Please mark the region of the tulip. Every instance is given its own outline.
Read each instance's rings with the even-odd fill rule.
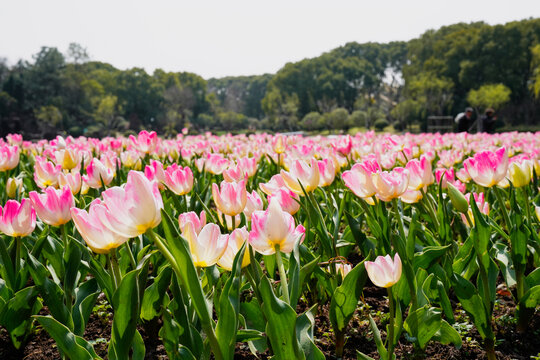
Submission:
[[[279,174],[275,174],[277,175],[272,176],[269,182],[265,183],[261,183],[260,182],[259,187],[266,195],[271,195],[279,189],[285,187],[286,187],[286,185],[281,175]]]
[[[199,234],[202,229],[206,224],[206,214],[202,210],[199,217],[195,212],[189,212],[180,214],[178,220],[180,229],[183,234],[185,231],[185,227],[188,222],[192,223],[194,231]]]
[[[143,153],[150,154],[156,149],[157,145],[158,139],[157,135],[155,131],[149,132],[144,130],[139,133],[137,139],[132,135],[130,135],[129,139],[133,145],[136,149]]]
[[[55,151],[54,155],[56,160],[56,164],[61,166],[63,169],[70,170],[75,168],[79,165],[81,161],[81,157],[77,150],[72,148],[73,149],[64,149]]]
[[[34,165],[34,180],[38,187],[44,189],[50,186],[56,187],[58,184],[58,177],[61,172],[61,165],[57,165],[55,166],[52,162],[48,161],[44,158],[36,157],[36,161]]]
[[[133,150],[129,151],[125,151],[120,154],[120,158],[123,165],[128,168],[130,169],[134,169],[135,170],[140,169],[141,165],[141,159],[139,153],[136,151]]]
[[[10,198],[14,198],[16,197],[18,193],[22,193],[23,189],[23,183],[22,179],[18,178],[10,178],[7,180],[6,187],[6,195]]]
[[[258,191],[253,190],[252,193],[247,192],[247,199],[245,208],[243,212],[247,219],[247,220],[251,220],[251,216],[254,211],[262,210],[263,208],[263,202],[260,196],[257,192]]]
[[[193,186],[193,174],[190,168],[186,166],[185,168],[174,164],[166,168],[164,173],[165,179],[165,185],[173,192],[178,195],[184,195],[188,193],[192,190]]]
[[[506,149],[503,147],[494,152],[490,151],[483,151],[475,154],[473,158],[466,159],[463,164],[469,175],[475,183],[484,187],[492,187],[500,182],[506,176],[509,162],[508,155]]]
[[[415,190],[407,190],[402,194],[398,197],[405,203],[412,204],[419,202],[423,197],[423,195],[421,191]]]
[[[160,162],[155,160],[151,160],[151,162],[150,166],[146,166],[144,171],[145,175],[149,180],[154,181],[154,180],[158,182],[158,186],[164,186],[161,184],[165,183],[165,173],[163,168],[163,164]],[[178,165],[174,164],[170,166],[174,167],[169,171],[171,171],[176,170],[177,166]]]
[[[341,278],[344,279],[347,275],[352,269],[352,268],[351,264],[347,263],[338,263],[334,266],[336,266],[336,270],[339,275],[340,273]]]
[[[13,145],[21,146],[23,143],[23,136],[20,134],[8,134],[6,137],[7,140],[9,144],[15,146]]]
[[[528,185],[531,181],[533,169],[533,164],[531,160],[527,159],[523,159],[522,161],[514,161],[509,165],[508,172],[508,178],[512,183],[514,187],[522,187]]]
[[[369,261],[365,261],[365,267],[369,277],[373,284],[379,287],[389,288],[398,282],[401,276],[402,270],[402,264],[399,256],[396,252],[393,261],[390,255],[382,256],[378,256],[374,262]]]
[[[227,248],[223,254],[220,258],[217,263],[218,265],[226,270],[231,271],[234,263],[234,259],[238,252],[242,247],[249,237],[249,233],[245,227],[241,227],[234,230],[229,236]],[[250,264],[249,252],[246,250],[244,253],[241,265],[242,269],[243,268]]]
[[[275,254],[277,249],[285,253],[289,253],[293,250],[295,243],[303,241],[305,229],[302,225],[298,225],[295,229],[295,222],[293,216],[282,210],[277,199],[273,199],[266,211],[255,211],[252,215],[251,224],[252,228],[249,238],[249,242],[256,251],[264,255],[270,255]]]
[[[302,186],[306,193],[314,191],[319,185],[319,180],[320,176],[318,162],[312,157],[310,165],[303,160],[296,160],[292,163],[289,171],[281,170],[281,175],[287,187],[292,191],[302,196],[303,194]]]
[[[431,162],[423,155],[420,160],[414,159],[411,160],[407,163],[406,168],[409,173],[409,178],[408,189],[413,191],[417,191],[433,183],[434,181],[434,175],[433,177]]]
[[[15,200],[8,200],[3,208],[0,205],[0,231],[9,236],[14,237],[23,237],[32,233],[36,225],[36,213],[29,199],[22,199],[20,203]]]
[[[447,186],[448,190],[448,193],[452,204],[457,211],[461,213],[467,213],[469,210],[469,206],[468,201],[464,195],[453,185],[449,182]]]
[[[268,196],[268,203],[270,203],[273,198],[277,199],[283,211],[285,211],[292,215],[294,215],[300,209],[299,196],[295,193],[286,188],[281,188],[277,190],[272,194]]]
[[[540,222],[540,206],[535,206],[535,212],[539,222]]]
[[[194,265],[197,267],[208,267],[214,265],[221,257],[227,248],[229,237],[228,235],[221,235],[219,226],[215,224],[206,224],[200,232],[199,234],[196,233],[193,225],[191,222],[187,222],[185,227],[184,236],[188,242]]]
[[[477,206],[481,213],[485,215],[489,215],[490,207],[485,198],[483,193],[478,194],[474,193],[473,195],[474,201],[476,201]],[[461,214],[462,219],[468,227],[474,226],[474,218],[473,213],[471,208],[469,206],[467,212]],[[471,193],[467,193],[465,197],[469,205],[470,203]]]
[[[2,146],[0,149],[0,171],[5,171],[10,170],[14,168],[18,165],[20,157],[20,148],[17,146]]]
[[[408,189],[408,170],[398,167],[389,172],[387,171],[379,171],[371,175],[376,192],[376,197],[385,202],[399,197]]]
[[[104,200],[103,205],[96,207],[97,215],[102,223],[111,230],[123,237],[131,238],[136,237],[157,226],[161,221],[161,210],[163,207],[163,202],[157,184],[149,180],[140,172],[131,170],[128,174],[127,182],[124,187],[112,187],[102,192],[102,195]]]
[[[325,159],[317,162],[319,170],[319,186],[324,187],[328,186],[332,184],[335,178],[336,172],[336,168],[333,160],[329,159]]]
[[[355,164],[350,170],[343,172],[342,177],[345,184],[354,194],[361,198],[365,199],[375,195],[376,189],[373,183],[371,175],[381,170],[380,166],[376,160],[367,160],[363,162]]]
[[[464,167],[456,172],[456,177],[463,183],[468,183],[471,179],[470,175]]]
[[[283,135],[277,135],[273,138],[272,143],[273,149],[275,153],[280,154],[284,153],[286,149],[287,145],[285,138]]]
[[[99,254],[105,254],[118,247],[128,240],[128,238],[124,237],[104,226],[97,215],[96,208],[102,204],[99,199],[95,199],[91,204],[88,212],[74,207],[71,208],[71,215],[76,228],[92,251]]]
[[[87,175],[83,176],[84,182],[91,188],[99,189],[103,186],[109,185],[112,181],[114,177],[114,173],[111,169],[107,167],[97,158],[93,158],[90,162],[88,166],[86,167]]]
[[[59,174],[58,181],[60,187],[62,188],[67,185],[71,190],[74,196],[75,195],[80,192],[82,184],[80,172],[71,172],[65,174],[63,173]]]
[[[247,200],[247,193],[245,180],[237,183],[230,183],[223,180],[220,187],[215,183],[212,184],[212,193],[215,205],[224,215],[234,216],[241,213],[245,208]]]
[[[225,181],[230,182],[238,182],[243,180],[247,178],[247,176],[244,171],[239,164],[228,168],[227,170],[223,171],[223,176]]]
[[[61,189],[56,189],[52,187],[46,188],[44,194],[39,194],[35,191],[30,192],[29,196],[40,220],[45,223],[52,226],[60,226],[70,221],[71,219],[70,208],[75,206],[75,200],[69,186],[65,186]]]
[[[225,159],[221,154],[209,154],[205,162],[205,170],[215,175],[219,175],[223,173],[224,170],[228,168],[230,163],[229,160]]]

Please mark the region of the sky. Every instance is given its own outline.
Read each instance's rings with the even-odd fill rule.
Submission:
[[[385,0],[342,0],[325,1],[313,0],[194,0],[190,1],[172,0],[90,0],[0,0],[0,57],[6,58],[11,65],[21,58],[30,61],[42,46],[56,47],[64,53],[70,43],[75,42],[86,48],[92,60],[107,62],[120,69],[143,66],[150,74],[157,68],[169,71],[187,71],[197,73],[205,78],[274,73],[287,63],[314,57],[349,42],[384,42],[413,39],[427,30],[460,22],[484,21],[490,24],[501,24],[511,21],[540,16],[540,0],[494,0],[490,1],[468,0]]]

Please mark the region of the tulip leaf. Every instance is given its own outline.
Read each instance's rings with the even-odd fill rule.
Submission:
[[[474,242],[472,238],[468,237],[465,241],[460,247],[457,254],[454,259],[452,266],[454,273],[458,274],[468,280],[477,272],[478,268],[475,251],[474,250]]]
[[[115,360],[127,359],[133,342],[140,311],[139,296],[139,277],[140,270],[135,269],[128,273],[124,276],[113,297],[113,302],[114,316],[112,326],[111,338],[109,350],[109,358]]]
[[[330,306],[329,314],[330,320],[335,331],[344,331],[356,309],[358,301],[362,293],[363,287],[367,278],[367,273],[364,264],[364,260],[356,265],[345,277],[342,284],[334,290]]]
[[[380,332],[375,322],[370,314],[368,315],[371,328],[373,333],[373,337],[379,354],[382,359],[387,359],[388,357],[387,353],[388,354],[383,342],[382,341]]]
[[[245,342],[259,340],[264,339],[265,337],[263,332],[253,329],[239,329],[237,335],[237,341],[240,342]]]
[[[504,277],[506,283],[508,287],[516,285],[516,276],[510,252],[505,244],[499,242],[494,245],[496,251],[495,255],[495,259],[499,266]]]
[[[259,285],[259,290],[263,301],[262,308],[264,314],[267,320],[266,333],[271,344],[276,360],[300,359],[305,359],[304,353],[300,350],[296,334],[296,313],[288,304],[276,297],[267,276],[263,276]]]
[[[540,304],[540,284],[529,289],[523,296],[520,302],[520,307],[524,307],[533,309]]]
[[[410,334],[414,334],[420,347],[424,349],[427,344],[436,333],[440,330],[441,324],[441,312],[439,309],[433,308],[428,305],[426,305],[409,314],[403,325],[405,330]],[[414,325],[418,327],[417,329],[413,329]]]
[[[414,254],[414,258],[413,263],[415,269],[420,268],[427,269],[435,262],[440,258],[445,255],[450,248],[451,244],[444,246],[428,246],[423,248],[422,252],[418,252]]]
[[[53,317],[72,331],[74,327],[73,321],[69,310],[64,303],[64,292],[59,285],[52,281],[49,277],[49,271],[36,259],[30,254],[28,254],[28,267],[35,284],[44,300],[45,305],[49,308],[50,313]]]
[[[79,268],[82,257],[82,253],[80,249],[74,244],[72,240],[68,240],[67,248],[65,249],[64,258],[64,267],[63,290],[71,297],[76,286],[80,278]]]
[[[31,316],[38,313],[42,306],[42,305],[37,299],[38,293],[38,289],[32,286],[23,289],[17,292],[5,303],[0,312],[0,323],[8,332],[15,348],[19,349],[29,332],[28,331],[32,324]]]
[[[81,336],[84,334],[85,328],[94,306],[100,293],[99,287],[95,278],[93,278],[80,285],[75,291],[75,303],[72,310],[72,315],[74,326],[74,334]]]
[[[33,316],[37,320],[55,341],[61,352],[71,359],[91,360],[96,359],[101,359],[95,352],[91,344],[82,338],[74,334],[64,325],[59,322],[55,319],[49,316]]]
[[[462,345],[462,341],[459,332],[446,321],[441,319],[440,329],[436,332],[432,338],[432,340],[437,341],[444,345],[452,344],[459,349]]]
[[[246,327],[260,331],[261,333],[265,331],[266,324],[264,315],[262,311],[261,306],[254,300],[249,301],[241,303],[241,312],[244,317]],[[250,348],[254,348],[257,352],[264,352],[267,347],[266,338],[261,340],[255,340],[251,341]]]
[[[315,324],[314,315],[317,305],[314,305],[303,314],[297,318],[296,327],[296,335],[298,339],[300,345],[306,357],[306,360],[324,360],[325,357],[321,350],[315,345],[313,338],[313,333]]]
[[[216,334],[224,359],[233,359],[236,342],[236,338],[238,329],[240,301],[240,290],[242,275],[241,268],[246,248],[246,242],[235,256],[231,273],[224,286],[219,299],[219,319],[216,328]]]
[[[483,301],[478,292],[472,283],[461,276],[455,273],[452,278],[452,283],[455,294],[460,301],[463,308],[473,321],[481,337],[484,339],[493,337],[491,326]]]
[[[470,203],[474,217],[474,225],[471,230],[470,236],[473,240],[475,250],[478,257],[483,268],[487,271],[490,265],[490,258],[489,251],[490,245],[491,229],[484,215],[479,210],[475,200],[471,197]]]
[[[170,266],[167,265],[160,268],[156,277],[151,285],[147,287],[144,293],[141,309],[141,319],[148,321],[159,315],[164,299],[166,295],[166,291],[171,282],[172,270]]]
[[[526,279],[527,285],[531,288],[537,285],[540,285],[540,267],[538,268],[527,275]]]

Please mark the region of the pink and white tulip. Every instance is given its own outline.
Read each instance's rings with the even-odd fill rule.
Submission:
[[[217,263],[218,265],[226,270],[231,271],[234,263],[234,259],[239,251],[242,247],[249,237],[249,233],[245,227],[235,229],[229,236],[227,248],[220,258]],[[250,264],[250,260],[249,253],[246,249],[244,253],[241,265],[242,269],[243,268]]]
[[[492,151],[482,151],[474,155],[474,157],[466,159],[463,164],[469,175],[475,183],[484,187],[493,187],[506,177],[509,161],[508,155],[506,149],[503,147],[494,152]]]
[[[289,189],[297,194],[302,195],[304,194],[302,187],[303,187],[306,193],[314,191],[319,185],[320,173],[317,161],[312,157],[310,164],[307,163],[303,160],[296,160],[291,163],[289,171],[281,170],[281,175],[286,185]]]
[[[84,182],[91,188],[99,189],[104,186],[108,186],[112,181],[114,177],[114,173],[111,169],[107,167],[97,158],[93,158],[90,162],[88,166],[86,167],[87,175],[84,175],[83,178]]]
[[[372,174],[379,172],[381,170],[380,166],[376,160],[367,160],[363,162],[355,164],[350,170],[343,172],[342,177],[345,184],[355,195],[361,198],[368,198],[376,194],[376,189],[372,179]]]
[[[379,171],[376,173],[372,174],[372,179],[376,192],[377,198],[386,202],[399,197],[408,189],[408,176],[409,178],[408,170],[399,167],[389,171]]]
[[[196,233],[191,222],[187,222],[185,228],[183,235],[188,242],[194,265],[197,267],[207,267],[216,264],[227,248],[229,237],[228,235],[221,235],[219,226],[215,224],[206,224],[200,232],[199,234]]]
[[[219,187],[216,183],[212,183],[212,193],[215,205],[220,211],[226,215],[233,216],[240,214],[245,208],[247,201],[247,193],[245,180],[235,183],[231,183],[223,181]]]
[[[202,229],[206,224],[206,215],[204,211],[201,211],[199,217],[195,212],[191,211],[192,212],[182,213],[180,214],[178,220],[180,229],[182,233],[184,233],[187,222],[191,222],[193,226],[192,227],[195,232],[199,234]]]
[[[23,237],[29,235],[34,231],[36,224],[36,213],[29,199],[22,199],[20,203],[15,200],[8,200],[3,208],[0,205],[0,231],[5,234],[12,237]]]
[[[41,221],[52,226],[60,226],[70,221],[71,217],[70,209],[75,206],[75,199],[69,186],[65,186],[61,189],[56,189],[52,187],[49,187],[45,189],[44,193],[40,194],[35,191],[30,192],[29,195],[30,199],[37,214]]]
[[[392,286],[398,282],[402,273],[402,264],[399,256],[396,252],[393,261],[390,255],[382,256],[377,257],[374,262],[369,261],[365,261],[365,267],[369,277],[373,284],[379,287],[387,288]]]
[[[184,195],[188,193],[192,190],[193,186],[193,174],[190,168],[186,166],[183,168],[177,164],[173,164],[166,169],[164,173],[165,179],[165,185],[173,192],[177,195]]]

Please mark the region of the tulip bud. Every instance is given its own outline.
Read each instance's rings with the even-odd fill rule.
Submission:
[[[17,191],[21,192],[23,188],[23,184],[22,179],[13,178],[9,178],[7,181],[6,186],[6,193],[9,199],[10,198],[15,198],[17,194]]]
[[[469,208],[469,205],[466,198],[465,197],[454,185],[449,182],[447,184],[448,193],[453,206],[458,212],[463,213],[467,213]]]
[[[536,215],[538,219],[539,223],[540,221],[540,206],[536,206],[535,209]]]

